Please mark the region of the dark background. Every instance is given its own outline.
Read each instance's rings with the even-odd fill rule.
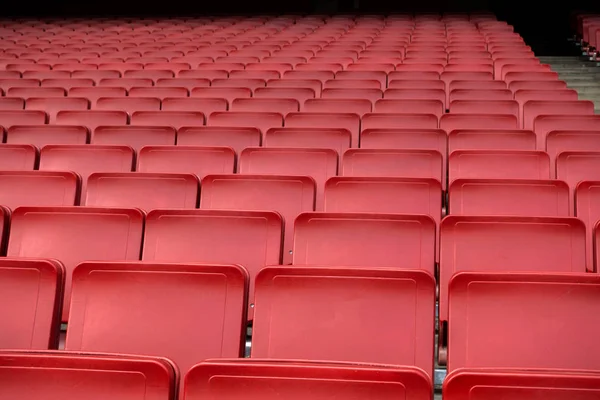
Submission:
[[[245,1],[225,0],[198,1],[188,0],[105,0],[98,1],[80,0],[49,0],[42,3],[18,0],[10,0],[3,3],[0,9],[0,16],[89,16],[175,16],[251,14],[304,13],[381,13],[404,12],[465,12],[481,10],[488,10],[494,12],[498,18],[510,22],[538,55],[564,55],[573,49],[566,43],[566,38],[573,34],[569,25],[569,16],[574,10],[600,11],[600,0],[590,1],[575,0],[561,3],[555,2],[537,3],[513,0],[414,0],[410,1],[374,0],[359,0],[359,9],[354,8],[356,0],[256,0]]]

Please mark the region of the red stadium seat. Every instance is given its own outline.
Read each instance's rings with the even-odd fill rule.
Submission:
[[[69,312],[72,270],[81,262],[88,260],[106,261],[113,260],[139,260],[143,228],[143,215],[139,210],[131,209],[79,207],[20,207],[13,211],[11,219],[11,231],[7,255],[12,256],[56,259],[64,265],[66,273],[65,295],[62,317],[63,322],[67,321]]]
[[[432,276],[424,271],[410,271],[345,267],[308,268],[296,265],[266,268],[258,275],[256,285],[256,308],[253,329],[252,358],[348,361],[356,363],[417,366],[429,375],[433,376],[433,353],[435,282]],[[377,218],[364,219],[352,218],[352,214],[307,213],[301,215],[296,223],[295,251],[315,251],[321,254],[332,241],[353,253],[363,254],[369,248],[377,254],[382,254],[369,245],[375,240],[394,241],[393,249],[404,248],[398,243],[416,242],[405,236],[410,230],[419,243],[419,234],[424,234],[426,217],[417,219],[406,218],[401,215],[381,215]],[[349,227],[355,229],[357,248],[346,241],[338,242]],[[407,253],[414,253],[414,247],[406,247],[397,265],[413,265],[406,257]],[[307,226],[309,219],[313,224],[332,231],[319,231]],[[329,323],[331,312],[339,316],[336,324]],[[313,242],[319,236],[327,238],[318,245]],[[349,336],[341,334],[349,331],[357,333]],[[315,254],[315,259],[330,259]],[[356,297],[357,289],[361,291],[361,297]],[[430,227],[433,240],[433,222]],[[405,329],[407,323],[412,330]],[[298,307],[306,311],[300,313]]]
[[[524,129],[534,129],[535,121],[539,116],[552,115],[594,115],[594,103],[590,101],[553,101],[529,100],[523,106],[523,125]],[[538,136],[538,148],[543,148],[545,142],[542,137]]]
[[[38,125],[45,124],[47,119],[47,115],[44,111],[36,110],[2,110],[0,113],[0,126],[1,126],[7,129],[15,125]]]
[[[6,142],[13,144],[30,144],[40,148],[48,144],[85,144],[88,140],[88,135],[87,128],[82,126],[58,125],[17,125],[10,127],[7,131],[7,135]]]
[[[108,173],[101,172],[91,174],[88,179],[88,184],[85,196],[82,200],[82,205],[97,207],[107,207],[138,208],[147,212],[153,209],[166,208],[175,209],[196,208],[198,196],[198,180],[195,175],[187,174],[141,173]]]
[[[286,99],[282,98],[273,99],[263,98],[241,98],[239,99],[234,99],[229,108],[231,111],[254,112],[275,112],[285,116],[291,112],[298,112],[300,108],[300,103],[295,99],[290,98]]]
[[[305,176],[249,175],[208,175],[201,182],[202,189],[200,203],[200,209],[261,210],[276,211],[283,217],[284,229],[283,264],[291,264],[293,243],[294,221],[301,212],[314,211],[316,187],[313,179]]]
[[[518,80],[516,81],[512,81],[508,84],[508,88],[514,93],[519,90],[563,90],[567,89],[567,85],[565,81],[559,80],[544,80],[542,85],[540,81],[532,80]]]
[[[282,249],[283,223],[282,217],[277,212],[256,211],[203,210],[154,210],[147,215],[142,260],[156,262],[237,264],[245,268],[250,278],[250,310],[253,309],[254,278],[259,270],[268,265],[277,265],[281,263]]]
[[[33,145],[27,144],[0,144],[0,170],[7,171],[33,170],[36,164],[37,156],[37,150]]]
[[[543,369],[591,371],[598,370],[598,349],[594,346],[590,347],[585,340],[572,340],[582,332],[593,332],[597,327],[597,320],[585,317],[598,313],[599,276],[592,274],[553,273],[499,274],[473,272],[456,275],[450,283],[450,305],[448,370],[453,371],[462,368],[495,368],[503,371],[509,368],[522,371]],[[553,249],[551,244],[558,242],[562,249],[570,241],[558,240],[566,234],[563,224],[560,230],[555,230],[552,243],[545,242],[544,248]],[[495,346],[490,346],[489,333],[497,331],[503,329],[503,340],[494,342]],[[539,312],[541,308],[552,310],[554,325],[549,330],[547,315]],[[531,236],[526,236],[512,243],[529,243]],[[501,298],[502,307],[496,307]],[[547,351],[550,345],[556,351]],[[525,395],[521,389],[518,396]],[[535,256],[545,251],[540,249]],[[519,329],[504,329],[508,326]],[[545,254],[557,254],[551,251]],[[472,336],[476,332],[481,334]]]
[[[430,378],[420,369],[412,367],[365,366],[354,363],[307,363],[272,361],[261,359],[236,359],[234,360],[208,360],[197,365],[187,374],[182,391],[184,400],[202,400],[210,393],[219,398],[233,398],[246,397],[251,400],[275,400],[282,397],[291,400],[300,400],[307,396],[323,399],[339,396],[355,400],[367,400],[373,397],[383,398],[390,393],[402,394],[408,400],[419,400],[428,399],[432,390]],[[225,384],[216,383],[225,378]]]
[[[0,309],[0,316],[3,322],[3,332],[0,342],[0,346],[4,349],[12,349],[43,350],[51,348],[57,348],[59,339],[61,306],[65,277],[65,271],[60,263],[48,260],[1,258],[0,263],[0,297],[3,305]],[[0,390],[0,396],[4,394],[9,397],[20,396],[17,391],[11,395],[6,386],[11,386],[7,381]],[[6,372],[6,365],[0,354],[0,370]],[[3,380],[7,377],[0,371]],[[31,382],[31,375],[27,381]]]
[[[371,268],[399,268],[425,271],[434,274],[436,225],[431,217],[424,215],[356,213],[304,213],[297,218],[295,223],[293,265],[363,267],[367,265]],[[389,251],[376,251],[383,246]],[[377,362],[376,360],[369,359],[361,361]],[[360,361],[354,357],[353,361]]]
[[[199,362],[212,357],[240,357],[243,339],[242,329],[243,317],[246,309],[248,274],[242,267],[233,265],[204,265],[196,263],[186,263],[179,260],[178,264],[154,262],[84,262],[77,267],[73,275],[72,303],[66,349],[73,351],[99,351],[167,357],[175,362],[183,374]],[[147,226],[146,243],[155,243],[154,253],[145,252],[144,258],[171,258],[160,252],[159,242],[169,242],[172,234],[171,229],[160,220],[150,214]],[[186,215],[178,218],[178,226],[185,227],[200,221],[208,224],[218,222],[205,217]],[[196,260],[202,251],[196,247],[193,252],[181,257]],[[89,324],[89,320],[103,315],[103,325]],[[171,219],[177,211],[162,213],[162,218]],[[194,314],[203,315],[198,319],[189,317]],[[170,329],[160,329],[167,322]],[[179,339],[173,340],[173,330]],[[195,238],[198,231],[187,239]],[[173,311],[182,308],[182,313]],[[183,340],[187,346],[180,346]]]
[[[434,114],[428,114],[408,113],[404,114],[396,113],[370,113],[363,116],[362,121],[361,128],[363,131],[369,129],[438,129],[438,117]]]
[[[351,134],[349,130],[342,128],[296,128],[285,127],[281,128],[273,128],[269,129],[264,137],[263,144],[264,147],[312,148],[319,149],[331,149],[336,151],[340,155],[351,146]]]
[[[378,89],[364,89],[356,88],[358,89],[346,88],[331,88],[322,90],[321,99],[365,99],[369,100],[373,102],[383,97],[383,92]]]
[[[98,99],[94,108],[98,110],[113,110],[124,111],[130,115],[137,111],[158,111],[161,107],[161,102],[159,98],[154,98],[150,97],[146,98],[140,97],[117,97],[115,98],[100,98]]]
[[[208,146],[220,146],[231,147],[238,155],[245,147],[256,147],[261,145],[261,132],[256,128],[246,127],[226,127],[207,126],[203,127],[184,127],[178,130],[177,139],[177,145]]]
[[[518,129],[518,118],[514,115],[484,114],[445,114],[440,119],[440,129],[444,129],[448,134],[455,130],[470,129],[490,129],[488,128],[511,130]]]
[[[149,127],[129,126],[99,126],[94,130],[91,141],[92,144],[113,145],[122,145],[132,147],[137,153],[143,146],[152,145],[175,145],[176,130],[171,127],[147,126]]]
[[[127,93],[126,89],[122,87],[75,87],[68,90],[69,97],[76,97],[87,98],[90,102],[92,110],[95,107],[98,98],[105,97],[125,97]]]
[[[134,153],[130,147],[124,146],[80,145],[45,145],[40,152],[40,160],[39,169],[43,171],[72,171],[78,174],[82,179],[81,186],[81,193],[84,197],[87,184],[87,179],[92,172],[129,172],[132,170]]]
[[[372,104],[370,100],[366,99],[340,99],[337,98],[333,99],[309,99],[304,102],[304,106],[302,107],[302,111],[307,112],[345,113],[350,113],[357,114],[361,116],[372,111]]]
[[[96,127],[103,125],[127,125],[128,117],[127,113],[123,111],[88,110],[78,111],[70,111],[58,111],[56,118],[56,123],[58,124],[84,126],[87,127],[90,132],[93,132]]]
[[[442,188],[439,181],[431,179],[360,177],[333,177],[326,182],[325,191],[325,212],[366,212],[412,214],[422,214],[430,216],[438,225],[441,219],[442,199]]]
[[[69,172],[35,171],[2,171],[0,174],[0,206],[6,207],[9,211],[21,206],[74,206],[78,202],[79,188],[79,178],[75,173]]]
[[[315,209],[319,211],[323,209],[323,192],[325,183],[327,179],[337,174],[338,164],[338,157],[337,152],[331,149],[279,148],[247,148],[241,152],[238,165],[239,173],[258,175],[264,174],[271,175],[279,175],[310,176],[316,183],[317,192],[316,197]]]
[[[34,400],[48,399],[49,397],[62,398],[85,398],[89,400],[99,400],[108,398],[121,399],[139,398],[141,400],[168,400],[175,396],[177,385],[177,368],[166,358],[153,358],[137,356],[126,356],[64,352],[11,352],[5,351],[0,354],[0,379],[5,382],[0,389],[0,397],[16,399],[25,395],[27,399]]]
[[[210,115],[208,119],[207,125],[211,126],[228,127],[246,127],[259,129],[263,134],[270,128],[283,126],[283,117],[280,113],[274,112],[256,112],[234,111],[228,111],[226,112],[215,112]]]
[[[482,150],[459,150],[452,152],[449,156],[449,165],[448,172],[450,185],[456,179],[462,178],[501,179],[550,179],[550,163],[548,155],[544,152],[538,151]]]
[[[35,87],[12,87],[7,91],[6,96],[9,97],[14,97],[21,98],[25,100],[32,97],[64,97],[66,92],[63,88]]]
[[[439,118],[445,112],[444,103],[439,100],[429,100],[421,99],[423,100],[413,99],[409,100],[405,99],[380,99],[375,102],[373,111],[376,113],[383,113],[414,114],[432,114]]]
[[[450,92],[449,100],[451,105],[454,101],[513,101],[513,93],[507,89],[497,89],[492,90],[488,89],[455,89]]]
[[[474,369],[462,369],[448,375],[444,383],[443,391],[445,399],[452,400],[466,399],[477,400],[482,400],[492,396],[503,396],[511,398],[523,396],[527,398],[543,397],[548,400],[559,400],[566,398],[588,397],[593,398],[599,395],[600,376],[593,372],[582,372],[553,370],[519,371],[504,371],[493,369],[484,370]]]
[[[435,100],[442,101],[442,102],[446,108],[447,106],[446,96],[444,90],[438,89],[389,89],[384,92],[383,99],[415,100]]]
[[[235,153],[231,148],[223,147],[179,146],[145,146],[139,151],[136,171],[141,172],[195,174],[200,179],[209,174],[233,173],[235,165]]]
[[[449,133],[448,138],[448,154],[456,150],[536,150],[536,136],[532,131],[522,130],[481,129],[477,130],[466,129],[464,130],[455,130]]]
[[[177,129],[186,126],[204,126],[205,115],[200,112],[186,111],[135,111],[131,117],[131,125],[144,126],[168,126]]]
[[[514,216],[532,216],[565,217],[574,215],[570,199],[569,188],[565,182],[554,180],[499,179],[455,179],[449,187],[449,215],[460,215],[479,216],[483,215]]]
[[[455,100],[450,103],[449,109],[451,114],[484,114],[493,115],[497,114],[504,115],[512,115],[519,118],[519,104],[513,100],[489,100],[476,99],[472,100]]]
[[[22,110],[25,108],[25,104],[24,99],[15,97],[2,97],[4,98],[0,98],[0,111],[9,111]]]
[[[543,146],[539,149],[545,149],[548,134],[553,131],[562,131],[566,130],[571,131],[600,131],[600,116],[594,115],[543,115],[537,117],[534,122],[534,131],[538,139],[538,143],[542,142]],[[550,151],[551,159],[553,156]]]
[[[391,149],[366,149],[349,149],[343,154],[341,176],[364,177],[391,177],[414,178],[429,178],[444,182],[442,174],[443,168],[443,156],[437,150],[413,150]]]
[[[270,86],[271,82],[275,81],[270,81],[265,88],[258,88],[254,91],[253,96],[255,98],[264,98],[277,99],[281,98],[286,99],[294,99],[298,101],[301,106],[306,100],[315,98],[317,92],[320,96],[321,91],[319,81],[313,81],[318,84],[318,89],[316,90],[310,87],[286,87],[282,85],[278,85]],[[275,82],[290,82],[295,83],[295,80],[281,80]]]
[[[80,111],[89,109],[89,101],[85,98],[66,97],[64,98],[49,97],[49,98],[28,98],[24,107],[28,110],[37,110],[45,112],[48,116],[50,125],[56,122],[57,113],[60,111]]]
[[[340,128],[349,130],[352,135],[352,140],[351,147],[358,147],[360,119],[359,115],[350,113],[309,112],[303,112],[299,113],[289,113],[285,119],[285,127],[302,128]]]

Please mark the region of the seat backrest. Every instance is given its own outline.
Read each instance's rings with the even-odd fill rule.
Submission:
[[[320,268],[310,268],[295,266],[268,267],[258,274],[256,286],[256,305],[253,338],[252,359],[264,358],[306,360],[341,361],[371,364],[403,365],[419,367],[431,377],[433,373],[433,354],[435,283],[433,276],[425,271],[410,271],[395,269],[384,269],[337,267],[324,268],[329,264],[320,264]],[[330,324],[332,313],[338,316],[336,324]],[[348,336],[341,335],[349,329],[356,334]],[[356,297],[357,289],[362,295]]]
[[[537,71],[532,72],[510,72],[505,74],[503,80],[510,86],[511,83],[515,81],[554,81],[559,79],[558,73],[551,71],[543,72]]]
[[[85,198],[82,198],[82,205],[97,207],[107,207],[138,208],[147,212],[153,209],[166,208],[178,209],[197,208],[199,178],[192,174],[138,173],[134,172],[124,173],[107,173],[101,172],[91,174],[88,179],[88,184]]]
[[[78,174],[81,178],[81,196],[84,198],[87,185],[87,180],[90,174],[96,172],[131,172],[133,167],[134,153],[133,149],[127,146],[105,145],[45,145],[40,152],[40,160],[39,169],[43,171],[72,171]]]
[[[438,225],[441,218],[442,187],[439,181],[432,179],[384,177],[332,177],[325,184],[325,202],[324,211],[333,213],[348,212],[396,213],[403,214],[422,214],[430,216]]]
[[[165,359],[136,356],[124,356],[97,354],[90,355],[67,352],[13,352],[5,351],[0,354],[0,379],[5,383],[0,388],[0,397],[13,399],[25,397],[31,400],[41,400],[51,398],[85,398],[89,400],[102,400],[108,397],[114,400],[128,400],[132,398],[143,400],[169,400],[175,396],[177,383],[176,367],[169,361]]]
[[[247,147],[258,147],[261,143],[261,133],[258,128],[246,127],[229,127],[205,126],[203,127],[184,127],[179,129],[177,135],[177,144],[189,146],[222,146],[229,147],[235,150],[236,154],[240,154],[243,149]]]
[[[388,113],[392,114],[396,113],[407,114],[432,114],[439,118],[445,111],[444,104],[441,100],[429,99],[380,99],[375,102],[373,109],[374,113]]]
[[[366,177],[392,177],[415,178],[429,178],[437,180],[441,182],[444,180],[442,175],[443,167],[443,156],[436,150],[370,149],[359,149],[349,149],[343,154],[341,176]]]
[[[199,362],[212,357],[238,357],[242,355],[248,279],[247,273],[242,267],[234,265],[211,265],[176,263],[164,264],[153,262],[136,263],[114,262],[84,262],[76,268],[73,275],[72,305],[69,323],[69,331],[65,346],[66,350],[90,352],[98,351],[166,357],[176,363],[182,374]],[[88,320],[101,317],[103,321],[102,326],[89,324]],[[165,323],[169,324],[170,329],[160,329]],[[153,292],[160,288],[154,295],[148,296],[148,292]],[[181,346],[181,341],[186,342],[187,346]],[[203,315],[193,319],[192,315]]]
[[[559,154],[556,159],[556,178],[564,181],[569,185],[571,192],[574,196],[577,185],[583,181],[589,181],[600,180],[600,152],[586,151],[566,151]]]
[[[495,179],[455,179],[449,187],[449,215],[466,215],[475,216],[479,215],[518,216],[533,216],[566,217],[574,215],[568,185],[564,182],[556,180]]]
[[[382,400],[390,400],[402,395],[407,400],[420,400],[429,398],[432,388],[430,380],[426,373],[419,369],[411,367],[380,367],[360,365],[353,363],[289,363],[256,359],[237,359],[233,360],[207,360],[195,366],[186,376],[182,390],[184,400],[202,400],[210,393],[218,398],[233,398],[248,397],[253,399],[274,400],[282,397],[291,400],[299,400],[311,397],[323,399],[338,396],[351,400],[368,400],[374,396]],[[225,379],[224,384],[216,383],[216,378]]]
[[[270,128],[283,126],[283,118],[282,114],[275,112],[261,112],[239,111],[225,111],[221,112],[213,112],[208,118],[207,125],[211,126],[232,127],[249,127],[259,129],[263,134]]]
[[[88,128],[89,132],[93,132],[96,127],[103,125],[127,125],[128,121],[128,114],[124,111],[100,110],[79,110],[71,111],[68,110],[64,111],[58,111],[56,115],[56,123],[58,124],[84,126]]]
[[[383,97],[383,91],[379,89],[359,88],[330,88],[322,90],[321,98],[326,99],[365,99],[369,100],[373,102]]]
[[[27,144],[0,144],[0,170],[18,171],[21,170],[32,170],[35,168],[37,160],[37,149],[33,145]]]
[[[360,117],[358,114],[348,113],[313,112],[312,112],[304,112],[300,113],[291,113],[286,116],[285,121],[285,127],[304,128],[341,128],[349,130],[352,135],[351,147],[358,147],[360,122]]]
[[[513,115],[519,119],[519,106],[517,102],[513,100],[498,100],[470,99],[468,100],[453,100],[450,104],[449,109],[451,114],[485,114],[492,115],[496,114]]]
[[[47,116],[45,112],[40,110],[0,110],[0,126],[1,126],[7,129],[15,125],[38,125],[45,124],[47,120]]]
[[[462,130],[455,130],[449,133],[448,138],[448,153],[458,150],[529,150],[531,151],[536,150],[536,136],[532,131],[522,130],[483,129],[482,129],[466,129]]]
[[[299,83],[297,87],[291,86],[291,82],[295,84],[295,80],[279,80],[275,81],[269,81],[266,88],[257,88],[253,94],[253,98],[280,99],[282,98],[287,99],[294,99],[298,101],[301,107],[306,100],[315,98],[317,92],[320,96],[321,90],[321,83],[318,81],[306,81],[308,82],[312,82],[312,84],[307,84]],[[282,84],[274,85],[273,82],[290,83],[290,87]],[[316,89],[312,87],[316,85]]]
[[[342,128],[294,128],[284,127],[282,128],[273,128],[269,129],[264,137],[263,147],[315,148],[333,149],[340,155],[351,146],[351,134],[349,130]]]
[[[594,270],[597,272],[600,266],[599,261],[600,254],[598,253],[600,249],[594,242],[594,236],[597,242],[599,237],[597,225],[600,220],[600,185],[598,180],[581,181],[577,186],[575,193],[575,215],[585,223],[587,232],[587,241],[588,265],[592,266],[595,261],[595,266]],[[593,259],[594,254],[596,254],[596,260]]]
[[[157,98],[162,100],[168,97],[171,98],[184,98],[188,97],[189,93],[187,88],[181,87],[158,87],[155,86],[151,87],[134,87],[129,90],[128,95],[130,97],[153,98]]]
[[[87,110],[89,107],[89,101],[85,98],[68,97],[64,98],[49,97],[47,98],[29,98],[26,102],[25,108],[29,110],[38,110],[46,112],[49,118],[49,123],[55,123],[57,114],[60,111],[76,111]]]
[[[520,272],[527,271],[546,272],[585,272],[587,263],[585,225],[579,219],[560,217],[538,217],[536,212],[535,217],[502,216],[490,217],[450,215],[441,222],[440,277],[440,321],[447,321],[448,282],[455,273],[462,271]]]
[[[372,102],[367,99],[309,99],[304,102],[304,104],[301,111],[310,112],[344,113],[350,113],[357,114],[361,116],[372,111]]]
[[[426,89],[441,90],[445,90],[445,85],[443,81],[437,80],[427,80],[423,77],[416,76],[414,80],[407,78],[398,79],[389,81],[388,88],[393,89]]]
[[[200,179],[209,174],[234,173],[236,155],[232,148],[225,147],[181,146],[145,146],[139,151],[137,170],[139,172],[171,173],[188,174],[195,174]]]
[[[534,122],[538,116],[545,115],[594,115],[594,103],[587,100],[566,101],[552,100],[547,101],[541,100],[530,100],[523,104],[523,129],[534,129]],[[545,141],[539,140],[538,143],[539,148],[543,148]]]
[[[123,97],[127,96],[127,90],[123,87],[74,87],[68,90],[69,97],[74,97],[87,98],[90,102],[91,108],[94,108],[98,99],[102,97]]]
[[[267,265],[280,265],[282,256],[283,219],[279,213],[268,211],[206,210],[155,210],[147,213],[142,260],[157,262],[237,264],[247,269],[250,279],[249,311],[253,311],[254,276]]]
[[[6,142],[10,144],[30,144],[40,148],[48,144],[85,144],[88,140],[87,128],[80,126],[56,125],[15,125],[7,129]]]
[[[234,99],[230,106],[230,111],[255,112],[273,112],[278,113],[285,117],[289,112],[298,112],[300,108],[300,103],[295,99],[284,99],[280,98],[276,99],[260,98],[241,98],[239,99]]]
[[[135,111],[131,117],[131,125],[146,126],[169,126],[178,129],[184,126],[204,126],[205,116],[201,112],[187,111]]]
[[[143,146],[154,145],[175,145],[176,132],[174,128],[165,126],[128,126],[99,126],[94,130],[91,141],[92,144],[113,145],[120,145],[132,147],[137,153]]]
[[[72,206],[77,205],[79,198],[79,178],[75,173],[71,172],[35,171],[0,171],[0,206],[6,207],[11,210],[21,206]]]
[[[433,274],[435,258],[435,244],[436,228],[434,220],[426,215],[388,214],[333,213],[305,213],[296,218],[294,236],[293,265],[349,266],[358,267],[368,265],[372,267],[388,267],[425,270]],[[388,245],[393,247],[384,252],[376,250]],[[346,234],[351,231],[352,238]]]
[[[598,328],[598,319],[585,317],[599,313],[600,277],[596,274],[585,274],[531,273],[525,274],[465,272],[455,276],[450,283],[450,305],[448,370],[453,371],[462,368],[494,368],[498,370],[563,370],[596,371],[600,368],[600,348],[584,340],[571,340],[582,332],[595,332]],[[502,332],[502,340],[494,341],[495,345],[491,346],[488,337],[493,332]],[[508,326],[519,327],[519,329],[502,329]],[[552,312],[553,318],[549,321],[547,312]],[[536,384],[539,388],[541,383],[536,380]],[[503,307],[497,307],[500,301]],[[519,390],[519,396],[525,394]],[[556,343],[562,344],[555,348]]]
[[[116,97],[114,98],[99,98],[96,103],[95,109],[102,110],[117,110],[126,112],[130,115],[137,111],[157,111],[161,109],[161,99],[154,97]]]
[[[242,87],[235,88],[229,87],[199,87],[193,89],[190,94],[190,97],[209,98],[223,98],[227,100],[230,105],[235,98],[248,98],[252,96],[252,92],[250,89]]]
[[[518,397],[533,398],[543,397],[548,400],[562,400],[572,398],[579,398],[583,400],[592,400],[600,395],[600,375],[594,372],[548,371],[537,371],[533,372],[521,371],[504,371],[492,370],[484,371],[473,369],[462,369],[447,376],[444,382],[443,391],[445,398],[449,400],[483,400],[495,397],[514,398]]]
[[[316,184],[312,178],[305,176],[249,175],[237,174],[238,175],[210,175],[205,177],[200,184],[202,188],[200,202],[200,209],[258,210],[267,211],[276,211],[283,217],[284,227],[283,264],[292,264],[293,231],[294,221],[301,212],[314,211],[316,190]]]
[[[451,153],[449,157],[449,165],[448,172],[450,185],[455,179],[464,178],[499,179],[550,179],[550,171],[551,167],[548,155],[544,152],[538,151],[487,150],[456,150]]]
[[[62,321],[66,322],[68,318],[72,272],[76,265],[87,260],[139,260],[143,228],[143,214],[139,210],[131,209],[80,207],[19,207],[13,211],[11,219],[11,231],[8,245],[7,256],[55,259],[64,264],[66,280],[62,317]]]
[[[266,147],[264,148],[247,148],[240,154],[238,172],[241,174],[258,174],[279,175],[310,176],[316,183],[316,198],[315,209],[319,211],[323,209],[323,196],[324,186],[327,179],[337,174],[338,164],[338,155],[336,151],[331,149],[297,148],[290,148]]]
[[[539,80],[516,80],[512,81],[508,84],[508,87],[513,93],[519,90],[563,90],[567,89],[567,85],[565,81],[559,80],[544,80],[542,85]]]
[[[436,100],[441,101],[444,105],[444,109],[447,108],[446,93],[441,89],[395,89],[391,88],[386,90],[383,95],[383,99],[410,100]]]
[[[439,122],[439,127],[449,133],[458,129],[489,129],[490,127],[494,127],[494,129],[507,129],[511,130],[515,129],[519,129],[517,116],[505,114],[443,114]]]
[[[408,113],[404,114],[396,113],[370,113],[364,115],[362,119],[361,128],[362,130],[371,129],[438,129],[438,117],[434,114],[430,114]]]
[[[60,328],[60,317],[65,276],[64,268],[59,263],[48,260],[0,258],[0,298],[3,305],[0,309],[0,317],[3,322],[3,333],[0,339],[0,346],[4,349],[11,349],[44,350],[58,347]],[[5,366],[0,360],[3,371]]]

